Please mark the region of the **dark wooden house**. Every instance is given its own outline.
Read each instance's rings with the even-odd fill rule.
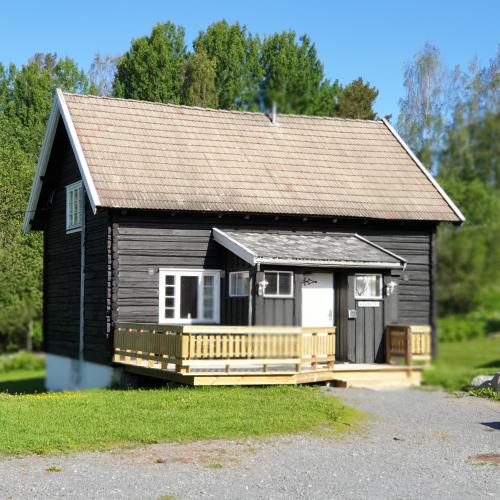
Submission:
[[[438,222],[462,223],[464,216],[387,122],[280,115],[274,120],[265,114],[216,110],[69,94],[58,91],[50,117],[24,223],[24,229],[44,231],[44,294],[43,327],[48,369],[47,384],[50,389],[107,385],[122,369],[193,383],[287,383],[317,380],[346,380],[341,370],[393,373],[399,355],[406,370],[417,355],[428,356],[430,338],[435,343],[436,229]]]

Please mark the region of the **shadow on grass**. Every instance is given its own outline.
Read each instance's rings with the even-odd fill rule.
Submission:
[[[46,391],[45,386],[45,380],[43,376],[28,378],[16,380],[10,380],[0,381],[0,393],[5,392],[12,394],[30,394],[44,392]]]
[[[496,359],[498,360],[490,361],[490,362],[479,365],[478,364],[475,368],[481,369],[484,368],[496,368],[500,369],[500,359]]]

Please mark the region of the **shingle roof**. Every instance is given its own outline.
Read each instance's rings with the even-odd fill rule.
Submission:
[[[406,260],[358,235],[350,233],[287,231],[276,232],[245,230],[232,230],[213,228],[215,240],[234,253],[253,265],[258,263],[284,265],[315,265],[333,267],[398,267],[403,266]]]
[[[278,126],[272,126],[266,114],[215,110],[111,98],[63,94],[91,176],[102,206],[124,208],[340,216],[408,220],[459,221],[458,217],[438,189],[423,172],[384,122],[285,115],[278,115]]]

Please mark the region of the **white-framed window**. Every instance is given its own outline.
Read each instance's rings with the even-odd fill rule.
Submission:
[[[236,272],[229,272],[229,297],[249,297],[249,271],[238,271]]]
[[[80,231],[82,224],[83,202],[83,193],[82,182],[79,181],[66,186],[66,232],[71,232]]]
[[[355,299],[382,299],[382,294],[383,280],[381,274],[355,274]]]
[[[159,269],[159,323],[180,323],[184,324],[203,323],[218,323],[220,319],[220,270],[169,269]]]
[[[264,271],[264,280],[266,283],[264,291],[264,297],[281,298],[288,298],[293,297],[293,272],[289,271]]]

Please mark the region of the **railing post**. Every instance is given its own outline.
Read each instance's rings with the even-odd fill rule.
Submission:
[[[391,337],[392,331],[391,333],[391,328],[388,324],[388,326],[386,326],[386,333],[385,331],[386,339],[386,360],[387,364],[391,364],[392,359],[391,358],[391,344],[392,346]]]
[[[411,371],[412,359],[412,330],[411,326],[407,326],[406,329],[406,342],[405,363],[408,368],[409,366],[408,372],[410,373]]]
[[[311,335],[311,358],[312,356],[311,363],[311,369],[314,369],[313,370],[317,368],[318,342],[318,336],[317,332],[312,332]]]
[[[300,374],[302,362],[303,346],[303,333],[301,333],[296,336],[296,356],[299,361],[296,365],[296,372]]]
[[[189,336],[182,332],[177,332],[178,341],[178,345],[179,351],[176,357],[176,372],[181,373],[187,373],[189,370],[189,366],[184,365],[183,361],[189,358]]]
[[[331,340],[333,340],[332,345],[332,353],[327,352],[327,356],[329,357],[330,355],[334,357],[332,358],[334,359],[328,360],[326,365],[328,369],[332,369],[334,365],[335,352],[336,346],[336,331],[332,331],[327,333],[327,338],[328,340],[327,345],[329,345]],[[331,336],[334,339],[330,339]]]

